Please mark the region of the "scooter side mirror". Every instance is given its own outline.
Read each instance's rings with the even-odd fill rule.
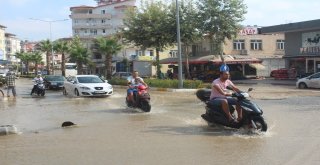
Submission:
[[[248,91],[249,92],[253,91],[253,88],[249,88]]]

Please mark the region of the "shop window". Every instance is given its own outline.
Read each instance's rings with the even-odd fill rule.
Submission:
[[[251,50],[262,50],[262,40],[251,40],[250,42]]]
[[[233,49],[236,50],[244,50],[245,48],[245,40],[234,40],[233,43]]]

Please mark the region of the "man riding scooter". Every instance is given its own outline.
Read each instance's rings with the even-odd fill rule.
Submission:
[[[146,87],[148,87],[146,83],[144,82],[142,78],[137,75],[139,75],[138,71],[133,71],[132,74],[132,76],[129,76],[127,79],[128,83],[128,87],[129,87],[127,91],[127,100],[132,103],[133,103],[133,106],[137,104],[136,103],[134,99],[134,92],[138,92],[137,91],[136,87],[140,84],[142,84]]]
[[[216,79],[212,82],[212,86],[211,90],[210,101],[214,104],[216,104],[221,105],[224,112],[229,122],[229,123],[233,124],[238,122],[241,121],[242,117],[242,110],[240,105],[237,101],[237,99],[230,97],[233,93],[228,92],[227,87],[231,87],[234,91],[239,92],[241,91],[229,80],[230,76],[229,71],[229,67],[225,64],[223,64],[220,68],[220,77]],[[229,105],[236,105],[237,115],[238,119],[234,119],[231,114],[229,109]],[[207,120],[210,119],[206,115],[205,113],[202,117]]]

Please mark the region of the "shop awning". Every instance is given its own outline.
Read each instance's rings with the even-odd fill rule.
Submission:
[[[207,55],[209,56],[205,56],[194,58],[194,57],[189,59],[189,64],[206,64],[210,63],[219,65],[220,63],[221,65],[222,61],[219,55]],[[258,59],[254,58],[235,58],[230,55],[224,55],[225,62],[228,64],[249,64],[258,63],[262,63],[262,61]],[[178,62],[178,58],[167,58],[165,59],[160,60],[161,65],[162,64],[177,64]],[[184,59],[183,58],[182,63],[186,63],[186,59]]]
[[[265,69],[265,66],[259,63],[252,63],[248,65],[258,70],[262,70]]]

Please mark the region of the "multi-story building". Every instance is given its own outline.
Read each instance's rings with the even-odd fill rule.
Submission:
[[[15,55],[16,53],[21,51],[21,45],[20,41],[16,36],[16,35],[9,33],[5,33],[6,42],[5,40],[6,46],[6,59],[12,63],[16,63],[19,62]]]
[[[0,60],[6,60],[6,56],[5,43],[5,31],[6,27],[1,25],[0,26]]]
[[[275,69],[282,68],[286,66],[282,57],[284,54],[284,46],[285,42],[283,34],[276,34],[264,35],[259,32],[259,27],[255,26],[253,27],[249,26],[243,28],[235,39],[226,40],[222,47],[224,56],[228,60],[227,63],[231,65],[233,71],[236,70],[241,72],[245,76],[261,76],[266,77],[270,76],[270,72]],[[222,63],[219,54],[222,54],[216,51],[216,45],[211,43],[209,39],[205,39],[199,42],[190,46],[182,45],[183,62],[186,63],[186,53],[189,56],[188,61],[190,68],[190,72],[194,72],[193,75],[197,77],[205,73],[211,74],[212,70],[218,70],[218,66]],[[161,61],[162,64],[177,64],[176,50],[172,50],[167,57],[168,58]],[[177,66],[174,67],[176,71]]]
[[[277,25],[262,28],[261,31],[263,34],[280,33],[284,35],[286,40],[285,55],[284,57],[287,69],[295,68],[298,75],[311,74],[311,73],[320,72],[320,19],[316,19],[318,20],[313,20],[293,23]]]
[[[79,36],[82,41],[86,47],[90,50],[93,43],[93,39],[99,36],[109,36],[114,35],[124,28],[123,21],[125,15],[126,9],[138,6],[138,0],[96,0],[98,5],[94,7],[90,6],[78,6],[70,8],[71,13],[70,17],[72,20],[72,26],[73,36]],[[142,50],[136,46],[123,45],[122,51],[113,57],[113,61],[118,61],[114,63],[114,70],[121,71],[128,71],[122,68],[128,68],[128,66],[120,66],[122,61],[126,59],[130,61],[137,60],[150,61],[155,59],[155,50],[151,49]],[[98,53],[92,52],[91,60],[95,63],[96,69],[90,71],[91,73],[102,74],[104,73],[104,64],[105,58]],[[161,53],[161,54],[164,58],[166,56]]]

